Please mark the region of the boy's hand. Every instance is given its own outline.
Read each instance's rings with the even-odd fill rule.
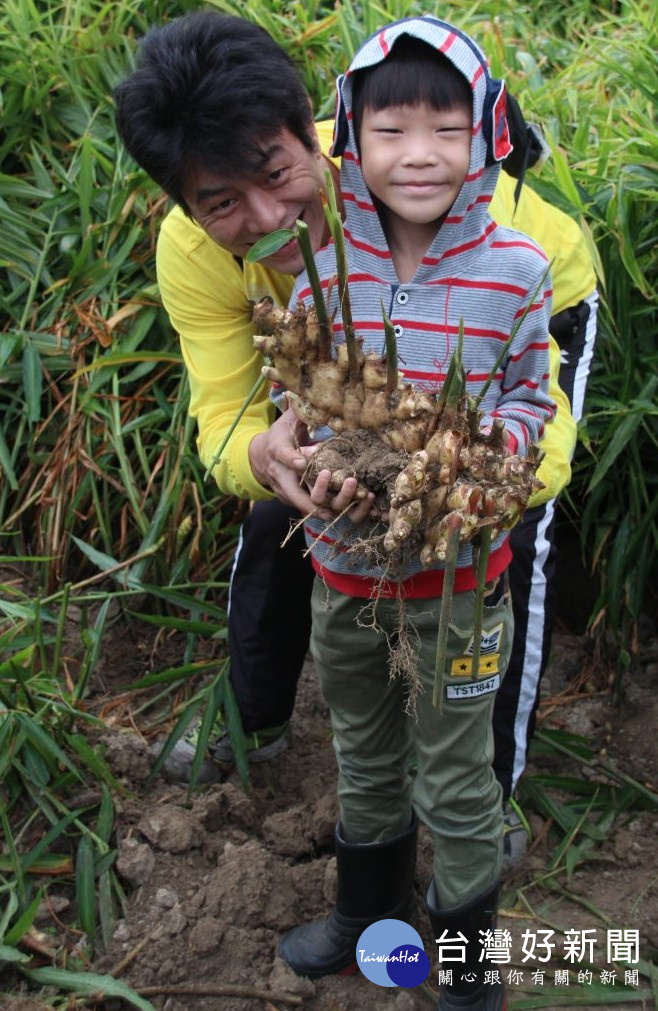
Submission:
[[[347,479],[338,493],[329,491],[330,471],[322,471],[310,491],[301,483],[309,458],[316,448],[308,445],[308,430],[292,409],[288,409],[276,420],[268,430],[254,437],[249,446],[249,459],[254,476],[265,487],[270,488],[279,500],[296,508],[303,514],[313,514],[329,523],[348,507],[356,492],[357,482],[352,478]],[[358,523],[368,515],[372,506],[373,496],[366,500],[358,501],[348,514],[354,523]]]
[[[338,493],[330,491],[329,486],[332,475],[329,469],[320,471],[310,494],[311,500],[317,507],[315,514],[322,519],[329,522],[348,508],[347,516],[354,524],[358,524],[368,516],[372,509],[375,497],[373,493],[369,493],[366,499],[355,501],[351,508],[357,488],[357,479],[351,477],[346,479]]]

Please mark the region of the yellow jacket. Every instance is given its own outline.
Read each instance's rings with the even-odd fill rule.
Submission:
[[[269,294],[278,305],[287,306],[294,280],[255,264],[241,263],[207,236],[200,226],[175,206],[163,222],[157,244],[157,275],[163,304],[179,337],[190,384],[190,414],[197,420],[199,456],[208,467],[261,371],[262,359],[253,347],[252,303]],[[516,182],[503,171],[490,210],[496,221],[527,233],[539,243],[553,262],[553,313],[576,304],[595,290],[596,280],[585,241],[576,223],[525,186],[515,213],[513,195]],[[240,498],[261,499],[273,497],[255,478],[249,465],[248,448],[253,437],[268,428],[275,416],[265,385],[242,417],[212,475],[221,489]],[[546,455],[537,474],[546,487],[531,502],[536,505],[557,495],[570,480],[570,461],[575,443],[575,426],[566,396],[558,386],[559,349],[551,338],[551,379],[549,391],[559,408],[540,445]],[[327,152],[331,142],[332,122],[316,124],[323,151]]]

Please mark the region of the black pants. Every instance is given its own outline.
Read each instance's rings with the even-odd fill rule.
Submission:
[[[232,574],[229,613],[229,647],[232,683],[246,732],[279,725],[291,717],[297,683],[310,641],[310,597],[313,575],[310,559],[303,557],[305,545],[302,529],[297,530],[284,548],[279,547],[299,515],[277,501],[256,502],[243,525]],[[555,502],[528,510],[523,520],[511,533],[513,560],[509,571],[515,619],[515,633],[510,664],[497,695],[494,717],[495,755],[494,768],[507,800],[525,766],[528,744],[532,733],[541,679],[547,662],[554,617],[555,544],[553,539]],[[596,295],[551,318],[551,332],[563,351],[559,382],[570,400],[575,418],[580,417],[596,331]]]
[[[276,500],[256,502],[242,525],[231,578],[228,626],[231,681],[246,732],[277,726],[289,719],[293,709],[297,683],[308,648],[311,622],[310,600],[313,572],[309,558],[304,558],[305,544],[302,529],[297,530],[284,547],[280,547],[294,522],[299,521],[299,514]]]
[[[542,678],[548,661],[555,614],[555,579],[557,555],[554,539],[555,519],[555,499],[527,510],[522,521],[511,530],[510,541],[513,557],[509,572],[515,627],[510,663],[496,698],[493,721],[495,750],[494,770],[503,790],[504,801],[510,798],[526,765],[528,747],[534,728]],[[560,385],[569,399],[575,420],[580,420],[596,334],[597,298],[595,292],[590,298],[552,317],[550,330],[561,350]]]

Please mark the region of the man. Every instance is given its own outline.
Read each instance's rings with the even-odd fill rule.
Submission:
[[[294,277],[302,268],[301,256],[294,242],[255,266],[244,262],[245,253],[263,234],[305,220],[314,250],[326,240],[321,197],[327,165],[338,183],[337,168],[327,156],[332,124],[313,124],[309,100],[291,61],[265,31],[242,19],[204,10],[150,31],[142,43],[136,70],[115,89],[118,127],[129,153],[177,204],[163,223],[158,242],[157,269],[163,303],[178,334],[190,382],[190,412],[197,419],[199,455],[208,466],[258,377],[262,361],[253,347],[252,304],[268,293],[278,305],[287,305]],[[229,615],[231,677],[252,761],[268,758],[286,746],[285,734],[308,641],[311,567],[301,559],[303,540],[301,530],[280,549],[291,520],[314,509],[324,518],[349,506],[355,483],[349,479],[337,495],[328,494],[328,473],[322,473],[310,492],[299,482],[307,461],[300,449],[307,433],[289,410],[275,420],[265,387],[247,408],[213,473],[220,488],[255,503],[244,525],[232,575]],[[515,619],[523,634],[498,699],[509,689],[506,718],[501,721],[499,777],[507,801],[524,764],[528,732],[551,630],[542,613],[547,580],[543,565],[551,556],[551,525],[543,515],[538,529],[529,519],[512,536],[528,543],[522,552],[535,583],[522,576],[515,600]],[[515,212],[514,180],[502,173],[490,208],[495,219],[530,234],[553,257],[554,321],[566,320],[564,345],[584,334],[589,323],[587,353],[574,359],[586,376],[595,319],[595,277],[577,225],[524,186]],[[556,365],[550,390],[560,409],[541,446],[551,457],[556,478],[533,503],[544,511],[567,482],[575,432],[567,400],[555,382]],[[193,740],[178,743],[168,769],[174,777],[187,777],[195,748]],[[220,727],[209,758],[221,763],[233,759],[229,737]],[[532,671],[524,669],[528,626],[543,648],[531,659]],[[201,779],[219,778],[221,771],[210,760],[204,763]],[[351,510],[356,522],[370,508],[367,502]],[[560,353],[553,343],[552,358],[555,365]],[[528,618],[528,596],[536,607]],[[516,709],[521,723],[514,731]]]

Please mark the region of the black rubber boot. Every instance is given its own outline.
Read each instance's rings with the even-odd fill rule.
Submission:
[[[451,947],[455,948],[459,943],[459,932],[466,940],[464,962],[451,962],[453,984],[441,986],[437,1007],[437,1011],[505,1011],[506,1005],[504,983],[484,983],[485,970],[492,967],[479,960],[483,949],[481,931],[494,931],[496,923],[496,914],[499,885],[494,887],[462,907],[446,910],[439,909],[433,881],[428,889],[427,905],[435,940],[442,938],[458,939]]]
[[[414,881],[417,829],[416,817],[406,832],[389,841],[369,844],[349,844],[342,839],[340,822],[336,828],[336,848],[338,879],[336,906],[327,920],[292,928],[279,943],[278,953],[298,975],[314,978],[342,971],[356,964],[356,945],[361,934],[369,925],[381,919],[394,918],[408,921],[415,911]]]

